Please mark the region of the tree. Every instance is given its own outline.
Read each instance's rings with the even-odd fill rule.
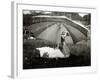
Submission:
[[[91,14],[90,14],[83,16],[83,20],[85,23],[85,25],[90,25],[91,23]]]
[[[32,24],[33,18],[32,19],[32,14],[23,14],[23,26],[28,26]]]

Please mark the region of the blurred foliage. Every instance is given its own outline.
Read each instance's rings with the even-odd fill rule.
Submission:
[[[32,22],[36,22],[39,21],[37,22],[42,21],[38,19],[42,19],[40,18],[34,18],[34,16],[40,15],[44,15],[57,16],[65,16],[73,20],[80,21],[85,25],[90,25],[91,23],[91,14],[85,15],[82,17],[78,14],[80,13],[76,13],[64,12],[53,12],[45,14],[46,11],[37,11],[39,12],[35,11],[30,11],[30,14],[23,14],[23,24],[24,26],[28,26],[32,24],[34,23]],[[45,20],[46,20],[46,19],[45,18]],[[37,21],[35,21],[35,20],[36,20]]]
[[[83,19],[84,23],[82,24],[86,25],[90,25],[91,23],[91,14],[89,14],[84,16],[83,15]]]
[[[28,26],[32,24],[33,18],[32,19],[32,14],[23,14],[23,26]]]

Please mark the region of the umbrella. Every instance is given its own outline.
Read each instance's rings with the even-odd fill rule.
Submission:
[[[87,39],[87,37],[88,29],[86,28],[82,25],[64,16],[48,16],[50,17],[46,16],[45,17],[43,16],[44,17],[38,16],[35,17],[39,17],[39,20],[41,17],[41,21],[42,22],[33,24],[29,27],[31,28],[31,32],[33,33],[36,38],[41,38],[39,39],[47,40],[51,42],[56,43],[56,44],[61,43],[61,34],[64,32],[66,32],[66,36],[68,37],[65,38],[65,42],[69,44],[73,44],[77,42],[82,40]],[[48,19],[48,21],[44,21],[46,20]],[[42,21],[43,18],[43,23]]]

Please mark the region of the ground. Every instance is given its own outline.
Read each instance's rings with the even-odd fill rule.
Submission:
[[[71,53],[69,54],[71,54],[69,58],[46,58],[40,57],[39,51],[35,49],[38,47],[48,46],[52,47],[54,44],[50,42],[39,39],[37,40],[24,40],[23,47],[23,69],[29,69],[44,68],[52,68],[56,67],[54,68],[61,67],[70,67],[85,66],[90,66],[91,64],[90,46],[87,46],[85,43],[85,42],[81,44],[72,45],[68,45],[70,49]]]

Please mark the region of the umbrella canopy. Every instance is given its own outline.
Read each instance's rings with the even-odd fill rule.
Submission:
[[[61,35],[64,31],[66,33],[65,42],[71,44],[75,43],[79,41],[83,40],[87,38],[88,29],[84,27],[84,26],[77,23],[78,22],[73,21],[70,19],[66,17],[39,17],[42,18],[43,18],[43,21],[43,22],[37,23],[30,26],[31,30],[31,31],[34,35],[36,37],[42,39],[47,40],[49,41],[58,44],[56,43],[61,43]],[[44,21],[44,19],[45,18],[48,19],[48,23],[47,21]],[[60,21],[57,21],[58,20]]]

